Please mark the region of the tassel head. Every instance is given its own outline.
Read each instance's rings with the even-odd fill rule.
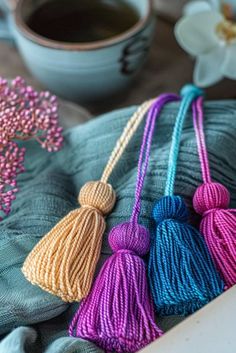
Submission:
[[[189,213],[187,208],[183,200],[180,196],[165,196],[160,199],[154,206],[152,215],[157,224],[161,223],[162,221],[169,220],[175,220],[183,222],[187,222],[189,218]]]
[[[139,256],[143,256],[148,253],[150,246],[150,237],[148,229],[145,227],[136,223],[135,224],[128,222],[119,225],[115,227],[110,231],[109,236],[109,244],[113,251],[116,252],[123,250],[129,251]]]
[[[179,196],[164,196],[154,207],[153,212],[153,216],[157,224],[152,235],[152,243],[149,260],[148,271],[150,286],[156,309],[160,315],[185,315],[190,314],[199,309],[223,291],[223,284],[215,268],[209,253],[202,237],[197,230],[186,222],[188,219],[188,211],[183,199]]]
[[[105,183],[101,181],[93,181],[86,183],[81,189],[78,198],[78,200],[81,206],[95,209],[103,215],[107,215],[113,208],[116,200],[116,196],[114,191],[111,185],[107,183]]]
[[[230,194],[226,187],[219,183],[213,182],[209,183],[205,183],[198,187],[194,195],[193,201],[193,205],[196,212],[202,215],[211,210],[218,209],[225,209],[229,207],[230,199]]]
[[[70,327],[70,334],[85,339],[92,341],[105,350],[120,353],[136,352],[157,338],[162,335],[162,331],[156,326],[154,319],[154,311],[152,302],[149,293],[146,275],[146,267],[144,261],[137,255],[146,254],[149,248],[149,237],[148,230],[144,227],[140,225],[127,222],[114,227],[109,234],[109,241],[114,253],[105,263],[102,268],[89,295],[83,300],[79,309]]]
[[[206,242],[209,250],[227,286],[230,287],[236,284],[236,209],[228,209],[230,201],[230,196],[229,192],[222,184],[210,182],[199,186],[195,193],[193,201],[194,207],[196,211],[203,216],[200,226],[201,231],[204,236]]]

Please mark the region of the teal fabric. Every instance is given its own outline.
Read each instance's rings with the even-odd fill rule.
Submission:
[[[57,298],[28,283],[23,276],[20,269],[27,254],[45,233],[61,218],[77,206],[77,195],[84,182],[91,180],[97,180],[100,176],[112,149],[124,126],[137,107],[132,107],[104,115],[83,125],[65,132],[65,146],[59,153],[49,154],[43,150],[34,142],[27,142],[26,172],[19,177],[20,191],[13,205],[12,213],[0,223],[0,334],[2,338],[0,345],[0,353],[75,353],[79,352],[100,353],[101,351],[91,343],[67,337],[67,326],[79,304],[69,306]],[[223,183],[229,188],[232,196],[231,206],[236,208],[236,186],[235,182],[236,168],[236,101],[225,101],[223,102],[207,102],[206,107],[206,132],[211,168],[214,179]],[[150,217],[153,203],[163,195],[164,191],[171,134],[178,107],[177,102],[165,108],[161,118],[157,123],[156,134],[153,144],[147,178],[144,186],[141,222],[150,227]],[[131,142],[112,175],[111,182],[117,193],[117,202],[114,210],[107,220],[107,231],[114,225],[126,220],[130,215],[134,198],[134,190],[138,155],[143,125]],[[192,210],[191,199],[195,189],[201,182],[201,176],[191,116],[190,113],[184,126],[175,187],[175,193],[183,196]],[[181,320],[178,316],[165,319],[159,318],[158,322],[165,331]],[[104,239],[101,257],[98,268],[111,252],[108,245],[106,232]],[[193,215],[193,224],[199,220]]]

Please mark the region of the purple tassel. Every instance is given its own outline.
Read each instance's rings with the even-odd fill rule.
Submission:
[[[92,341],[107,351],[114,351],[118,353],[130,353],[136,352],[162,335],[162,330],[155,325],[153,304],[149,292],[146,273],[146,267],[144,262],[141,257],[148,253],[150,245],[150,238],[148,230],[143,226],[138,224],[138,219],[141,207],[141,194],[148,165],[152,138],[156,119],[165,103],[179,99],[174,95],[162,95],[155,102],[149,112],[145,127],[139,160],[135,199],[133,211],[130,222],[120,224],[113,228],[109,234],[109,243],[114,253],[105,263],[102,268],[88,297],[83,300],[70,326],[69,333],[71,335]]]
[[[150,239],[148,230],[144,227],[137,224],[123,223],[113,228],[109,235],[109,243],[114,253],[105,263],[94,284],[93,289],[90,294],[82,303],[78,312],[71,325],[71,330],[70,334],[73,335],[73,328],[76,327],[76,336],[93,341],[102,348],[109,351],[124,352],[136,352],[160,336],[162,332],[156,325],[154,321],[154,310],[149,294],[146,276],[146,267],[144,261],[138,256],[143,256],[149,251]]]

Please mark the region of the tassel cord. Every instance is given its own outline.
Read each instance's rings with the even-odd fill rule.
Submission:
[[[196,138],[201,167],[203,182],[206,183],[211,183],[212,181],[210,173],[209,161],[208,156],[204,131],[203,124],[203,97],[199,97],[192,105],[193,113],[193,123],[195,131]]]
[[[177,115],[173,133],[171,146],[169,156],[166,185],[165,190],[165,196],[173,196],[177,165],[177,161],[180,148],[181,137],[184,123],[188,110],[193,100],[194,99],[201,94],[200,90],[196,88],[196,90],[189,91],[189,93],[183,94],[183,96],[179,110]]]
[[[144,131],[142,144],[141,146],[139,159],[138,164],[137,178],[136,182],[135,199],[134,203],[133,210],[130,221],[132,223],[137,223],[141,207],[141,195],[148,166],[151,148],[151,145],[155,127],[157,117],[159,116],[165,104],[172,101],[178,101],[179,97],[174,94],[164,94],[159,96],[157,101],[152,105],[149,111]]]
[[[102,176],[100,180],[105,183],[106,183],[124,151],[138,128],[144,117],[148,111],[155,100],[153,99],[152,99],[142,104],[133,115],[125,127],[121,136],[117,142],[115,147],[112,152],[107,164],[103,172]]]

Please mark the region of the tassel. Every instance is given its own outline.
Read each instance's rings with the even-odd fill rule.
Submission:
[[[109,243],[114,253],[105,263],[101,270],[89,295],[84,299],[69,328],[69,335],[75,336],[95,342],[100,347],[109,352],[114,351],[118,353],[130,353],[136,352],[162,335],[161,329],[156,326],[154,319],[154,311],[152,302],[149,293],[146,275],[146,267],[144,261],[140,258],[149,252],[150,239],[148,230],[145,227],[138,224],[138,219],[141,207],[141,194],[148,165],[152,138],[154,131],[155,121],[165,103],[173,100],[177,100],[177,96],[173,95],[163,95],[158,99],[149,112],[144,132],[143,141],[140,152],[136,188],[135,201],[132,215],[130,221],[116,226],[111,231],[109,235]]]
[[[197,97],[202,94],[201,90],[191,85],[186,85],[182,92],[182,100],[176,120],[172,140],[168,166],[165,195],[160,201],[155,204],[153,211],[153,218],[157,224],[151,240],[151,245],[148,268],[148,273],[150,286],[156,310],[161,316],[170,315],[186,315],[192,313],[206,304],[222,292],[224,285],[219,276],[202,237],[196,229],[187,223],[189,217],[187,209],[183,200],[180,196],[174,196],[174,185],[176,172],[176,168],[182,130],[184,121],[192,101]]]
[[[104,217],[113,209],[116,199],[115,192],[112,187],[107,181],[133,135],[134,134],[153,101],[148,101],[143,104],[131,118],[126,126],[111,155],[100,181],[95,181],[89,182],[83,186],[79,194],[78,200],[81,207],[71,212],[64,218],[46,235],[41,240],[30,253],[26,259],[23,266],[22,271],[26,278],[33,284],[37,285],[48,292],[58,296],[63,300],[67,302],[79,301],[87,295],[91,287],[94,274],[101,250],[102,238],[106,225]]]
[[[198,187],[194,195],[193,201],[193,205],[196,212],[203,216],[200,226],[200,229],[204,237],[209,250],[227,286],[230,287],[236,284],[236,209],[228,209],[230,201],[230,194],[226,187],[221,184],[216,182],[212,182],[210,174],[209,162],[207,152],[203,124],[203,114],[202,99],[199,99],[193,106],[194,125],[198,146],[198,150],[200,159],[204,184]]]
[[[156,307],[159,315],[163,316],[168,315],[185,315],[193,313],[221,293],[223,289],[223,285],[217,273],[203,238],[196,229],[187,223],[189,219],[189,213],[183,199],[179,196],[165,196],[154,206],[153,213],[153,218],[157,224],[155,236],[152,240],[149,262],[149,274],[151,290]]]
[[[79,195],[79,200],[81,207],[71,212],[52,229],[32,251],[25,262],[22,270],[26,278],[31,280],[32,284],[36,284],[45,290],[53,294],[61,297],[63,301],[70,302],[74,301],[78,298],[82,298],[89,292],[95,268],[100,255],[102,236],[105,230],[105,223],[104,216],[110,212],[114,206],[116,197],[111,185],[98,181],[86,183],[82,188]],[[37,267],[37,272],[34,271]]]
[[[98,276],[89,297],[82,301],[80,308],[71,325],[70,334],[88,340],[92,341],[105,350],[119,352],[136,352],[160,336],[163,332],[155,325],[154,318],[154,311],[152,303],[149,296],[146,274],[146,268],[144,262],[139,256],[145,255],[149,249],[149,235],[147,229],[139,225],[135,226],[129,223],[124,223],[113,228],[109,235],[109,243],[114,253],[106,262]],[[77,326],[75,333],[74,326]]]

